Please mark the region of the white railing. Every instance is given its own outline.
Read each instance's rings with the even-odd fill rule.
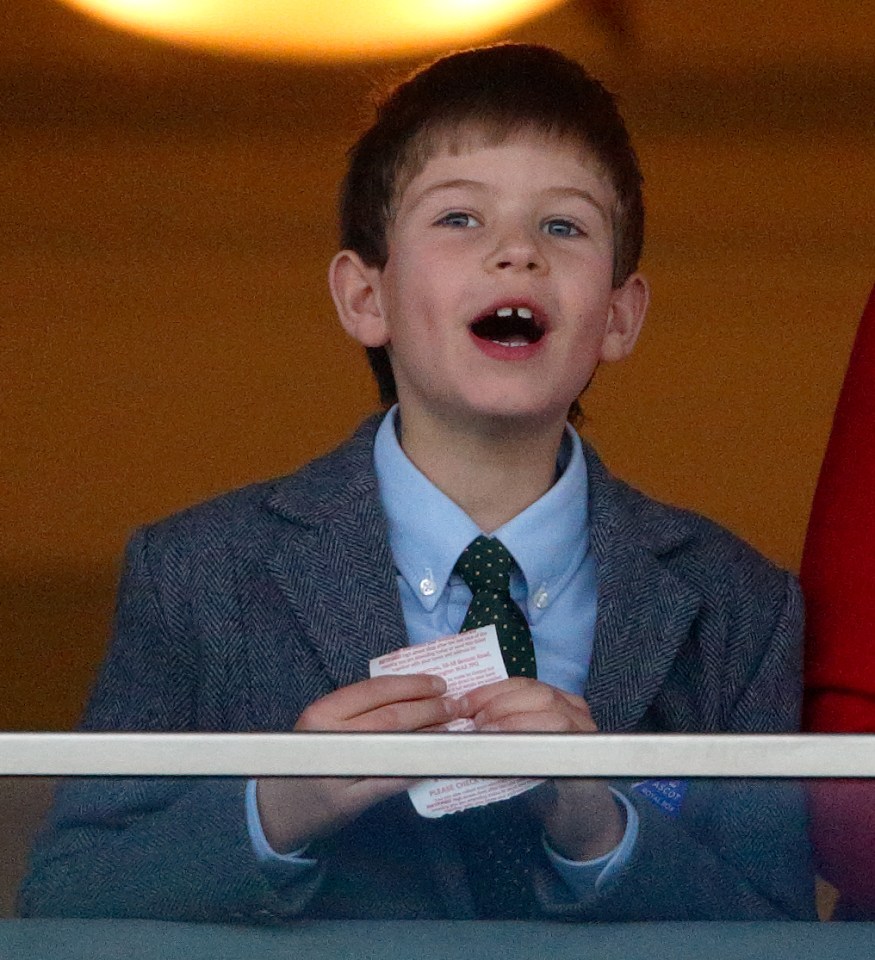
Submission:
[[[584,735],[528,734],[345,734],[334,733],[282,734],[0,733],[0,776],[181,775],[234,776],[442,776],[743,777],[875,777],[875,735],[588,734]]]

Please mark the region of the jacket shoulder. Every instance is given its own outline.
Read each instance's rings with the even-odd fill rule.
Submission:
[[[670,672],[659,693],[659,729],[701,729],[776,732],[797,729],[801,689],[801,653],[804,618],[802,596],[797,580],[732,531],[694,511],[660,502],[610,475],[595,458],[590,471],[591,536],[609,590],[635,590],[634,608],[649,615],[660,612],[663,626],[675,622],[675,613],[665,607],[667,597],[684,598],[685,621]],[[659,584],[658,592],[642,597],[646,582]]]
[[[590,481],[590,504],[596,549],[616,549],[616,540],[620,539],[650,551],[675,570],[686,570],[689,576],[727,581],[737,578],[744,582],[770,584],[781,590],[791,576],[740,536],[719,523],[693,510],[658,500],[611,474],[592,449],[587,448],[587,459]]]

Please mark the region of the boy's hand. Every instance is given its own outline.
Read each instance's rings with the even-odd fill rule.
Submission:
[[[542,822],[551,845],[558,853],[572,861],[588,861],[609,852],[619,844],[625,831],[624,817],[606,783],[599,780],[558,778],[532,793],[533,808]],[[598,731],[585,700],[536,680],[518,677],[476,688],[459,700],[459,716],[472,718],[479,732],[513,732],[590,733]]]
[[[318,836],[333,832],[376,803],[408,788],[416,780],[404,778],[263,778],[258,781],[256,794],[260,819],[268,844],[278,853],[299,849]],[[444,697],[446,685],[442,678],[425,675],[404,675],[372,678],[337,690],[314,702],[300,716],[294,728],[296,732],[342,731],[407,732],[437,728],[458,716],[457,701]]]

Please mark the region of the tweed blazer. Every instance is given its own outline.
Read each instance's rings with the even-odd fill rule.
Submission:
[[[288,477],[238,490],[136,532],[129,545],[119,596],[114,638],[84,718],[85,730],[186,731],[289,731],[305,706],[332,690],[368,677],[369,660],[408,643],[373,463],[374,417],[343,446]],[[280,922],[298,917],[472,918],[476,913],[454,831],[415,815],[405,795],[382,803],[312,849],[319,866],[292,883],[257,864],[245,824],[242,782],[234,779],[145,779],[73,781],[60,791],[20,893],[20,912],[29,916],[96,916]],[[603,731],[783,732],[797,729],[800,700],[802,609],[797,583],[731,534],[700,516],[655,502],[612,477],[587,445],[591,538],[598,565],[597,623],[586,697],[598,727]],[[640,814],[640,834],[629,863],[616,881],[582,900],[573,896],[543,856],[530,865],[532,916],[572,919],[712,919],[813,918],[813,884],[801,794],[788,783],[693,782],[682,785],[683,800],[668,810],[653,802],[654,790],[621,784]],[[528,815],[524,797],[498,806],[522,824]]]

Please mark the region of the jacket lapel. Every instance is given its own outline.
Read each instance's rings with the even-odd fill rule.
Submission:
[[[589,478],[591,538],[598,569],[598,608],[593,652],[585,696],[598,728],[608,731],[632,730],[641,725],[646,712],[657,695],[682,643],[688,636],[700,604],[699,591],[673,574],[665,560],[668,554],[690,538],[691,532],[682,517],[638,493],[610,475],[592,450],[585,446]]]
[[[267,565],[292,608],[302,631],[319,657],[334,687],[341,687],[368,677],[371,658],[408,644],[385,524],[372,463],[375,420],[367,421],[351,441],[327,457],[314,462],[279,485],[270,499],[268,507],[289,521]]]

